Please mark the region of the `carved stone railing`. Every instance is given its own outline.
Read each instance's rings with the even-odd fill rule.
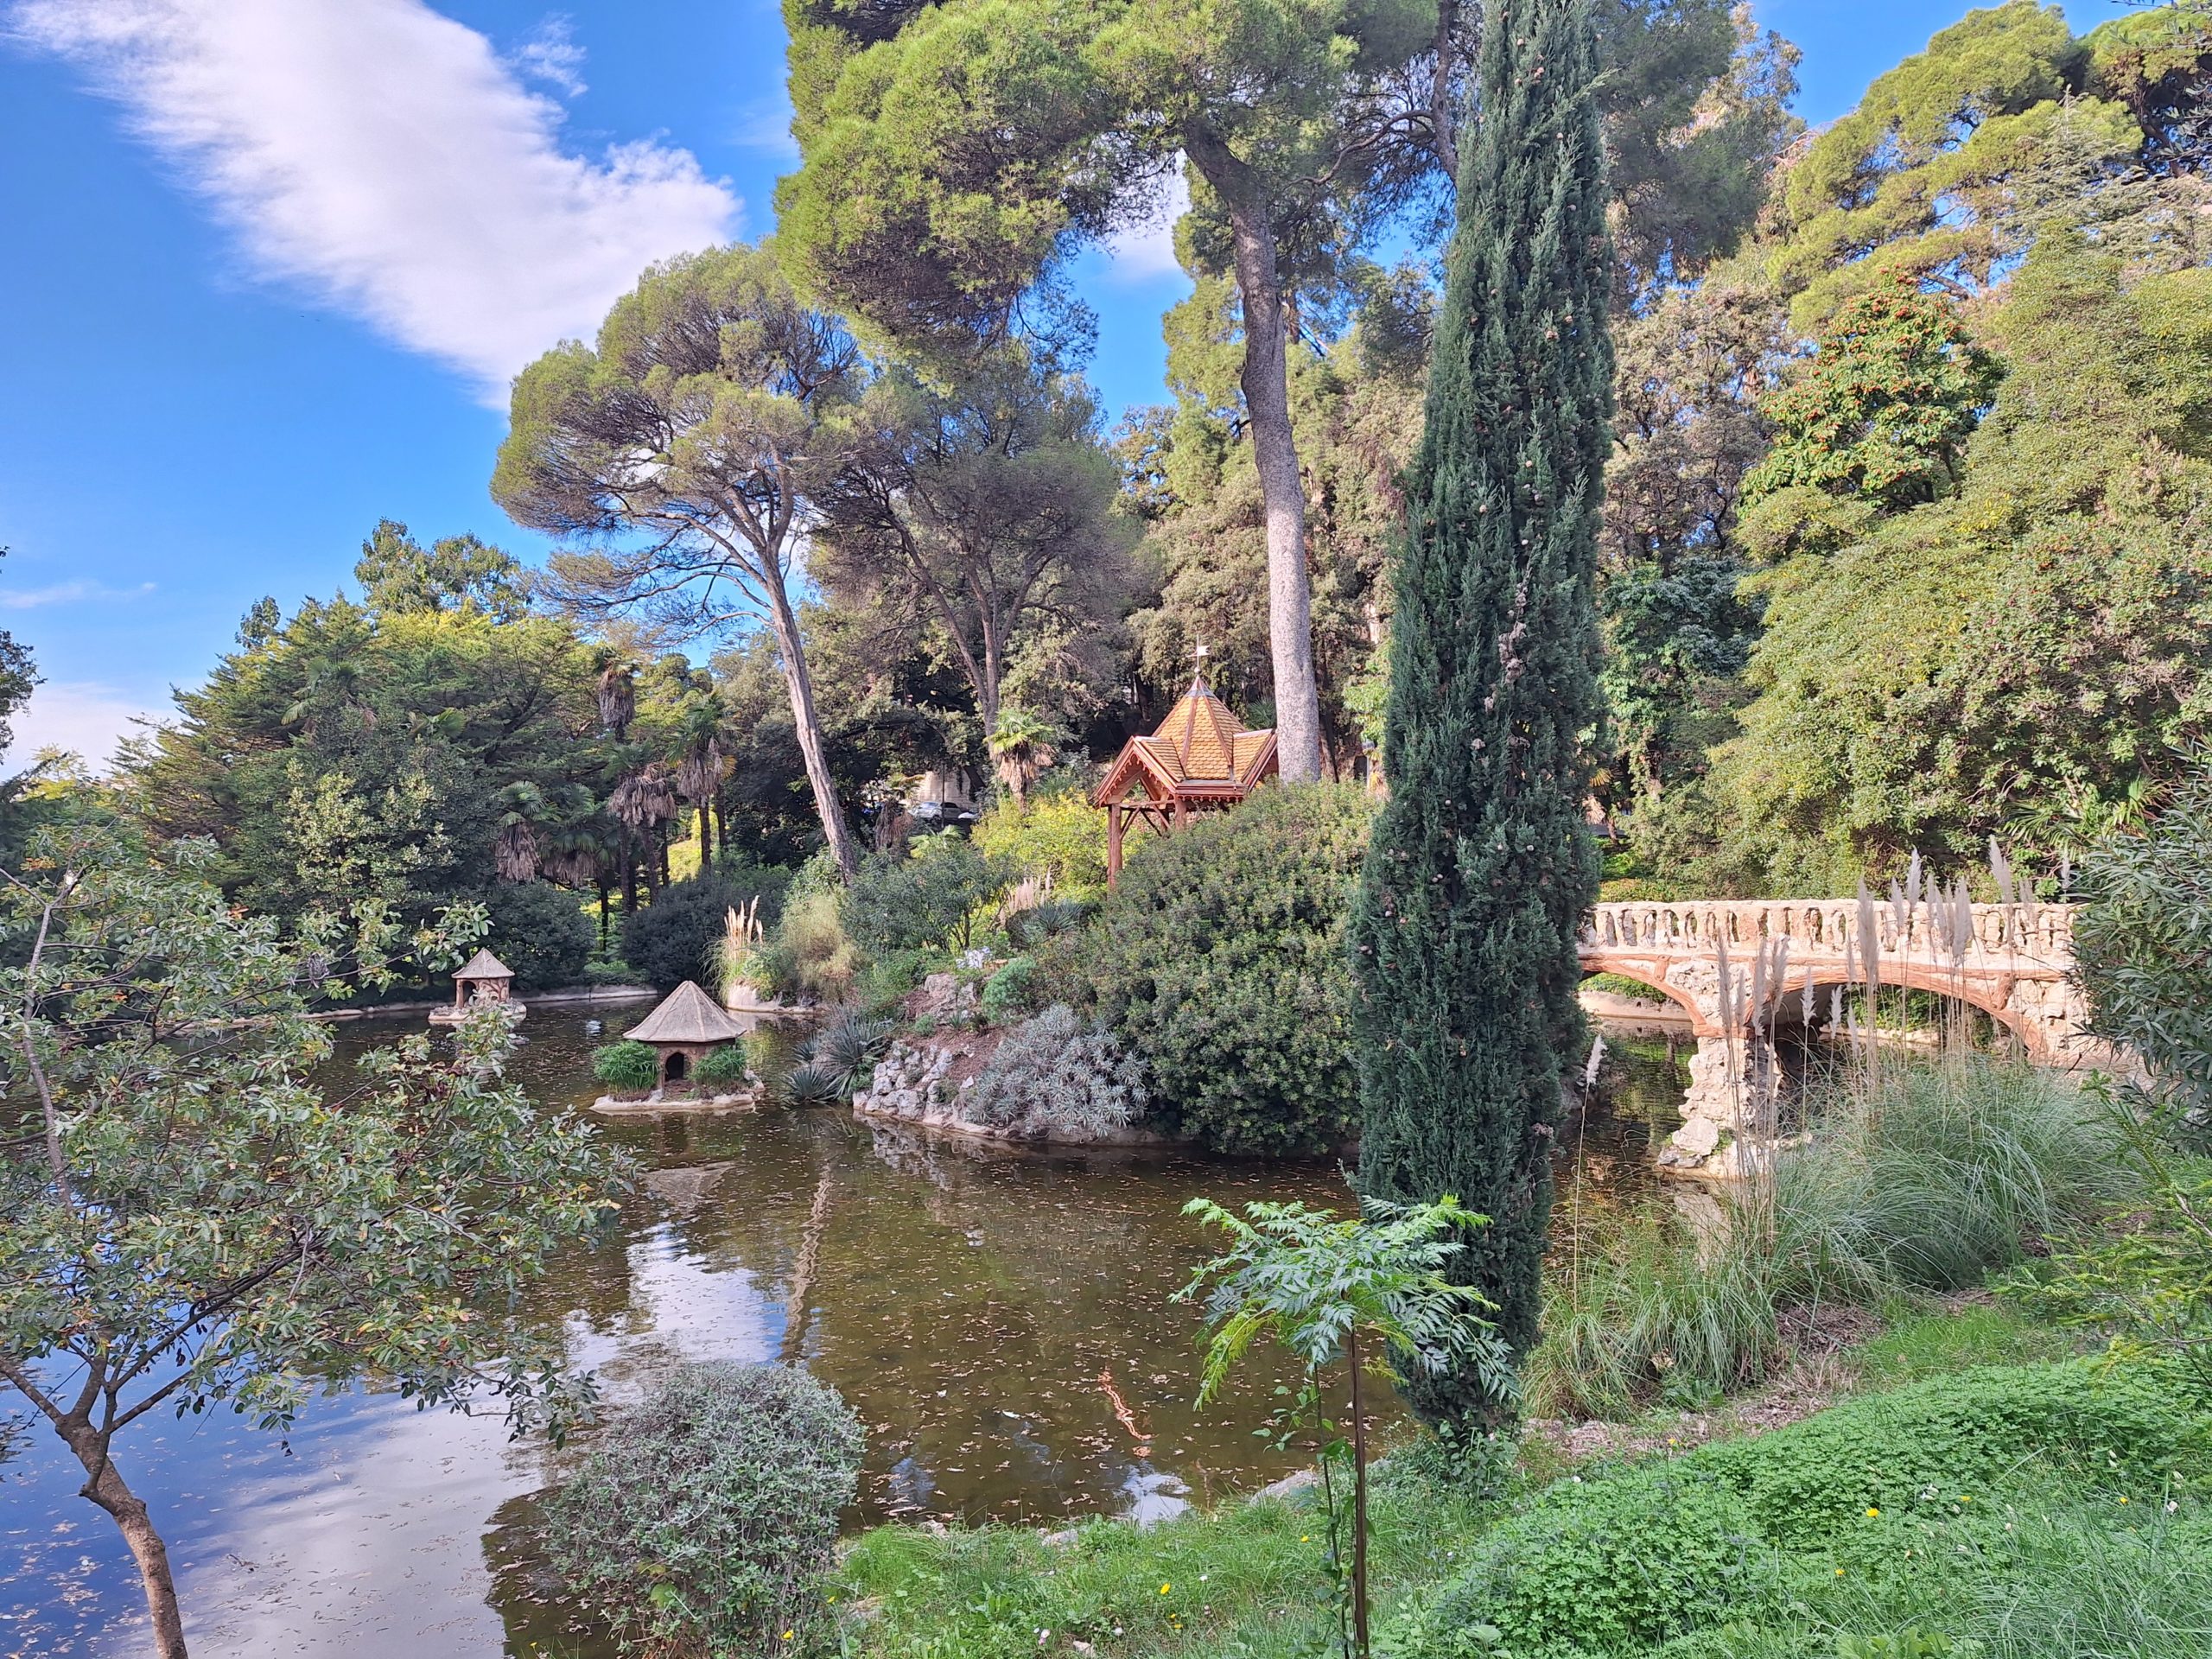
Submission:
[[[1580,936],[1586,956],[1617,952],[1711,957],[1724,941],[1732,957],[1747,957],[1768,940],[1787,938],[1793,963],[1857,958],[1859,933],[1870,918],[1881,957],[1936,961],[2023,959],[2046,969],[2064,970],[2072,964],[2072,905],[1970,904],[1964,913],[1943,900],[1908,906],[1876,899],[1864,906],[1856,899],[1779,899],[1745,901],[1633,901],[1594,905]]]

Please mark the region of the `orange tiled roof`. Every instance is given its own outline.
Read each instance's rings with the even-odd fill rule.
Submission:
[[[1153,734],[1131,738],[1095,798],[1102,805],[1133,782],[1132,763],[1147,775],[1147,792],[1159,798],[1178,793],[1187,786],[1211,798],[1222,785],[1248,790],[1259,780],[1273,752],[1273,731],[1242,729],[1230,711],[1201,679],[1196,679]]]

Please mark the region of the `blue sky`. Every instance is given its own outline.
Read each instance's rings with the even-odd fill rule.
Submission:
[[[399,518],[426,538],[471,529],[528,557],[543,544],[506,522],[486,493],[508,375],[560,337],[585,334],[645,262],[683,249],[771,230],[772,184],[795,161],[785,128],[782,22],[774,0],[571,0],[564,8],[486,0],[0,0],[0,623],[33,647],[47,683],[16,721],[16,760],[51,741],[101,758],[135,715],[167,709],[168,687],[203,675],[255,598],[333,594],[348,581],[361,539],[380,517]],[[1849,109],[1869,79],[1970,9],[1962,0],[1758,0],[1760,17],[1802,47],[1801,114],[1818,123]],[[1109,412],[1160,397],[1160,315],[1184,287],[1158,227],[1088,257],[1079,278],[1103,324],[1092,374]],[[2115,14],[2107,0],[2075,0],[2065,9],[2078,29]]]

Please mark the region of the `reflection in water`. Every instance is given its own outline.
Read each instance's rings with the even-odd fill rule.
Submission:
[[[673,1365],[701,1359],[799,1359],[840,1389],[868,1427],[868,1456],[851,1525],[898,1516],[1035,1522],[1085,1512],[1153,1519],[1281,1477],[1301,1459],[1254,1435],[1274,1402],[1264,1365],[1204,1416],[1197,1414],[1198,1313],[1169,1300],[1207,1249],[1179,1207],[1199,1192],[1232,1205],[1267,1197],[1343,1207],[1350,1199],[1335,1166],[1251,1166],[1155,1154],[1014,1154],[838,1115],[770,1110],[610,1118],[606,1128],[648,1172],[596,1243],[572,1251],[533,1293],[532,1306],[619,1410]],[[125,1442],[130,1477],[164,1520],[197,1656],[352,1655],[405,1650],[411,1659],[556,1653],[594,1659],[606,1649],[569,1625],[533,1541],[537,1492],[581,1452],[510,1441],[499,1420],[419,1412],[392,1395],[351,1389],[312,1402],[287,1441],[229,1417],[144,1422]],[[78,1498],[67,1454],[48,1435],[30,1435],[0,1469],[0,1659],[20,1654],[129,1655],[143,1648],[137,1578],[107,1518]],[[1663,1047],[1619,1051],[1600,1090],[1615,1104],[1562,1126],[1562,1210],[1648,1183],[1649,1136],[1681,1095]],[[514,1066],[546,1104],[579,1109],[594,1097],[585,1018],[537,1010]],[[341,1027],[346,1056],[402,1027]],[[605,1020],[616,1033],[644,1011]]]

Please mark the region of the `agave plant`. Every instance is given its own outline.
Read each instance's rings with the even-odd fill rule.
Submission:
[[[887,1046],[895,1025],[891,1019],[869,1014],[857,1008],[842,1008],[834,1014],[808,1042],[801,1071],[816,1070],[830,1081],[836,1096],[849,1095],[865,1087],[875,1062]]]
[[[796,1066],[785,1077],[783,1091],[792,1104],[801,1106],[819,1106],[834,1104],[846,1097],[847,1092],[839,1081],[826,1067],[811,1061],[805,1061]]]

